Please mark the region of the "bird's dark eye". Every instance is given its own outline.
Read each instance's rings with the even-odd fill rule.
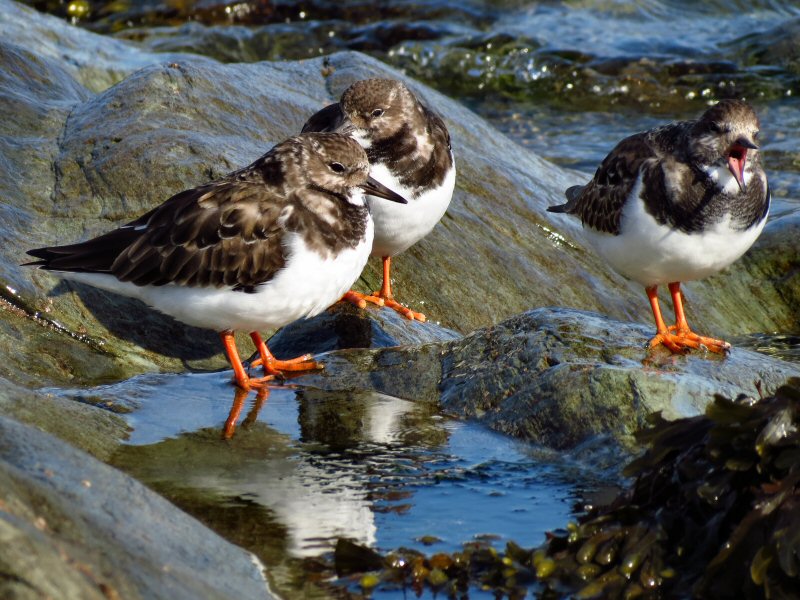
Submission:
[[[340,163],[338,162],[331,162],[329,166],[333,171],[337,173],[341,173],[345,171],[345,167]]]
[[[377,108],[372,111],[371,116],[375,118],[382,116],[384,114],[384,110],[380,108]]]
[[[720,133],[722,132],[722,128],[718,124],[714,122],[710,122],[708,127],[710,131],[716,133]]]

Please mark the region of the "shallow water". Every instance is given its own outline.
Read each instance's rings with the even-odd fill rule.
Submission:
[[[128,442],[111,461],[227,537],[258,554],[270,568],[277,589],[289,593],[311,558],[330,552],[339,537],[385,551],[405,547],[427,552],[452,551],[475,539],[488,539],[501,550],[509,539],[529,548],[544,542],[544,532],[566,525],[575,504],[584,493],[597,487],[599,474],[586,467],[477,425],[442,416],[434,405],[414,402],[375,393],[334,393],[288,385],[271,388],[259,409],[255,392],[246,397],[236,426],[225,440],[223,434],[235,394],[225,374],[149,375],[89,390],[48,390],[84,402],[100,404],[124,414],[132,429]]]

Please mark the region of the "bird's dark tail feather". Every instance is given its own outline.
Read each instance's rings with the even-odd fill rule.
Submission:
[[[137,234],[133,229],[121,228],[87,241],[75,244],[60,246],[44,247],[28,250],[27,254],[37,259],[23,264],[23,266],[35,266],[45,270],[76,272],[91,272],[108,273],[117,257],[135,238]]]
[[[565,203],[565,204],[551,206],[547,207],[547,212],[560,213],[569,213],[570,203]]]

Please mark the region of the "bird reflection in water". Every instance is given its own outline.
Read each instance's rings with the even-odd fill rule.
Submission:
[[[222,439],[230,439],[234,436],[236,429],[238,420],[248,398],[250,391],[236,387],[233,403],[223,428],[222,435]],[[269,397],[270,388],[265,386],[257,389],[253,405],[241,423],[241,427],[245,429],[257,420],[259,413]]]

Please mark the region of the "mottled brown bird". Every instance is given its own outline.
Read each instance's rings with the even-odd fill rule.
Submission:
[[[310,355],[280,361],[271,354],[257,330],[283,326],[299,318],[315,316],[340,298],[359,276],[370,254],[374,228],[364,194],[403,203],[405,199],[369,177],[369,162],[363,149],[350,137],[334,133],[312,133],[295,136],[279,144],[249,166],[210,183],[177,194],[141,217],[108,233],[77,244],[39,248],[27,252],[40,260],[28,263],[67,278],[142,300],[146,304],[187,324],[219,331],[240,388],[258,387],[278,373],[320,368]],[[267,376],[252,380],[244,370],[234,340],[235,329],[249,332],[259,351]]]
[[[427,107],[400,81],[387,79],[368,79],[354,83],[342,94],[340,102],[328,106],[312,116],[304,126],[303,131],[336,131],[349,134],[365,148],[371,165],[371,176],[410,201],[405,205],[369,201],[375,223],[375,234],[372,255],[381,257],[383,262],[383,282],[380,290],[368,296],[351,290],[345,298],[363,308],[367,301],[392,308],[409,319],[426,320],[425,315],[404,306],[395,300],[391,284],[391,260],[426,236],[442,218],[452,198],[456,173],[449,133],[442,119]]]
[[[699,119],[675,123],[633,135],[621,141],[604,160],[588,185],[570,187],[566,192],[568,202],[547,210],[575,215],[581,219],[586,237],[603,259],[621,274],[645,286],[657,327],[657,333],[650,343],[651,348],[662,344],[675,353],[703,346],[714,352],[726,352],[731,346],[722,340],[701,336],[691,331],[684,313],[680,287],[681,282],[706,278],[736,261],[757,239],[766,221],[770,203],[769,188],[756,143],[759,127],[758,119],[750,104],[736,100],[723,100],[706,111]],[[657,285],[668,284],[674,304],[676,325],[668,327],[662,317],[657,296]]]

